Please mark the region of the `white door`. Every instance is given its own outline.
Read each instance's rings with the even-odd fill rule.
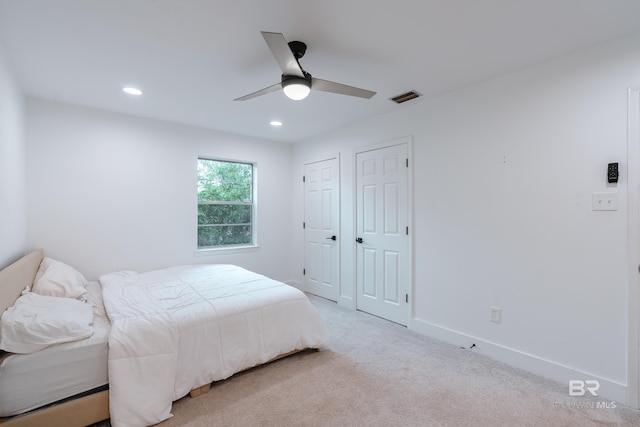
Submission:
[[[406,326],[410,315],[409,297],[411,260],[409,256],[408,215],[408,144],[401,144],[373,150],[356,153],[356,208],[357,212],[356,227],[356,268],[357,308],[361,310]]]
[[[629,267],[629,281],[628,328],[630,335],[628,350],[628,374],[627,404],[635,408],[640,408],[640,277],[639,273],[640,257],[640,115],[640,86],[628,89],[628,110],[627,114],[628,122],[628,159],[627,168],[628,198],[629,232],[630,249],[633,255]]]
[[[311,293],[337,302],[339,290],[338,280],[339,274],[338,234],[339,228],[339,171],[337,158],[305,164],[304,171],[304,257],[305,261],[304,274],[305,289]]]

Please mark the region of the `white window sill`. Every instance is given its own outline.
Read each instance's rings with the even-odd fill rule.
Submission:
[[[249,252],[254,252],[259,250],[259,246],[255,245],[248,245],[246,246],[235,246],[227,247],[213,248],[199,249],[194,252],[194,256],[199,257],[207,256],[224,255]]]

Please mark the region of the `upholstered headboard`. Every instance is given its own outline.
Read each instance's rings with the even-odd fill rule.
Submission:
[[[33,281],[43,258],[43,250],[39,249],[31,252],[0,271],[0,314],[12,305],[26,287],[31,285]]]

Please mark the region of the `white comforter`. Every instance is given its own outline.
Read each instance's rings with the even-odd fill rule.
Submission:
[[[105,307],[112,326],[109,338],[109,368],[111,422],[114,427],[151,425],[171,417],[171,402],[184,396],[192,389],[230,376],[242,370],[268,361],[281,354],[304,348],[327,348],[329,341],[328,332],[317,312],[302,292],[290,286],[235,266],[214,264],[210,265],[181,266],[144,273],[128,272],[111,273],[100,277]]]

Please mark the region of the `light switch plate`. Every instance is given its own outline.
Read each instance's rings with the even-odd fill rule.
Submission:
[[[618,192],[603,192],[601,193],[592,193],[592,211],[618,211]]]
[[[490,321],[493,322],[497,323],[501,323],[501,310],[499,307],[495,307],[491,306],[490,309]]]

